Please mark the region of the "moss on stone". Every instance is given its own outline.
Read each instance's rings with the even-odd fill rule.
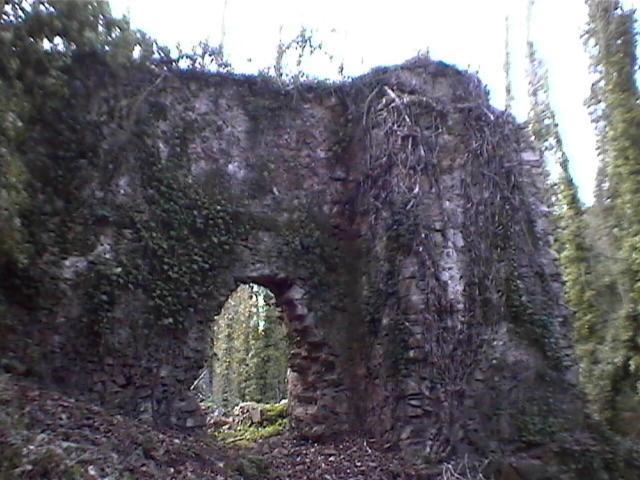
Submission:
[[[213,432],[214,438],[223,443],[241,446],[249,446],[257,441],[279,435],[285,432],[288,427],[288,406],[286,402],[272,404],[256,404],[255,408],[259,409],[261,417],[259,423],[242,424],[229,428],[229,427],[219,430]]]

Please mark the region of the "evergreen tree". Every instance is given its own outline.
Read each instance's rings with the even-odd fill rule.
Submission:
[[[505,111],[511,111],[512,106],[513,102],[513,91],[511,73],[510,48],[510,25],[509,18],[508,15],[505,19],[505,54],[504,67],[505,81]]]
[[[554,197],[557,231],[556,245],[565,282],[565,295],[567,303],[573,311],[573,333],[577,359],[580,367],[581,381],[590,398],[594,400],[599,397],[602,390],[594,383],[596,359],[596,349],[602,338],[600,316],[595,301],[595,293],[592,286],[590,252],[586,236],[586,226],[583,208],[578,195],[577,188],[569,170],[569,160],[564,149],[556,117],[550,102],[548,75],[543,63],[538,57],[532,40],[528,34],[527,46],[530,108],[529,125],[531,134],[536,144],[544,155],[555,162],[559,168]],[[528,6],[528,19],[530,23],[534,1],[530,0]]]
[[[212,373],[212,377],[215,387],[214,401],[227,409],[238,402],[238,397],[236,383],[237,374],[233,356],[235,346],[235,342],[233,324],[234,316],[237,310],[237,299],[234,293],[227,301],[222,311],[215,321],[215,335],[214,340],[215,356],[214,370]]]
[[[253,400],[265,402],[277,402],[286,397],[286,375],[289,351],[286,330],[281,318],[281,312],[275,307],[275,300],[269,292],[265,291],[266,295],[262,296],[263,300],[260,304],[260,323],[254,331],[255,338],[250,359]]]
[[[254,293],[254,286],[250,285],[241,285],[237,291],[239,298],[239,302],[240,308],[237,316],[232,319],[234,331],[234,343],[233,362],[236,368],[236,373],[237,397],[242,401],[247,401],[250,388],[251,378],[251,371],[249,363],[249,358],[254,347],[253,344],[254,335],[251,334],[257,328],[256,307],[256,297]]]
[[[610,361],[615,369],[611,376],[617,390],[634,389],[637,401],[640,393],[640,136],[640,111],[638,89],[634,76],[637,69],[634,11],[622,9],[619,0],[588,0],[589,24],[586,33],[587,45],[591,54],[593,70],[597,78],[593,85],[590,103],[593,119],[600,135],[600,191],[596,193],[601,207],[607,207],[611,213],[613,241],[619,259],[621,306],[614,325],[610,329],[610,340],[612,344]]]
[[[276,306],[274,297],[267,289],[254,285],[241,285],[229,298],[214,322],[215,332],[214,336],[215,362],[212,374],[214,386],[213,402],[226,408],[230,408],[242,401],[275,402],[286,397],[286,377],[289,349],[285,326],[282,321],[282,313]]]

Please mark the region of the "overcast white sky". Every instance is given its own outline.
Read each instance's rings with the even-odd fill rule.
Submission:
[[[289,41],[304,26],[314,30],[314,37],[323,42],[325,51],[334,55],[333,64],[324,56],[314,56],[304,69],[320,77],[337,77],[337,64],[344,61],[346,76],[359,75],[376,66],[400,63],[428,47],[432,57],[478,73],[491,92],[493,104],[501,108],[504,104],[505,17],[509,15],[512,72],[515,98],[514,112],[519,119],[525,119],[527,110],[526,72],[526,0],[398,0],[388,1],[366,0],[227,0],[225,50],[236,71],[253,72],[273,64],[279,37]],[[597,162],[593,130],[583,104],[589,92],[588,61],[580,36],[586,20],[585,0],[537,0],[533,20],[533,37],[539,52],[549,69],[552,102],[557,114],[573,174],[585,203],[591,203]],[[172,47],[178,42],[186,49],[201,40],[208,39],[214,44],[219,43],[225,0],[110,0],[113,12],[119,15],[128,14],[134,27],[142,29],[162,43]],[[638,7],[640,0],[626,0],[625,5]]]

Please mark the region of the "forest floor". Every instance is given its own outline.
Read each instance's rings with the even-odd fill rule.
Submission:
[[[173,431],[159,431],[129,418],[110,414],[98,407],[43,388],[27,381],[3,374],[0,378],[0,479],[49,479],[126,480],[141,479],[206,479],[359,480],[445,478],[440,475],[416,472],[406,467],[395,451],[379,451],[371,440],[353,438],[319,444],[307,442],[283,435],[259,441],[250,446],[240,447],[223,446],[208,435],[188,435]]]

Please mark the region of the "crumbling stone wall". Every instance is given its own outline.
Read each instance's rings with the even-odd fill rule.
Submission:
[[[368,364],[371,429],[431,459],[479,452],[490,457],[525,430],[540,441],[550,431],[574,428],[581,423],[582,407],[573,393],[558,401],[562,390],[576,385],[561,296],[561,280],[553,261],[545,197],[544,169],[541,159],[528,146],[525,135],[511,119],[489,107],[482,86],[458,72],[435,69],[428,72],[391,71],[384,83],[371,85],[363,114],[363,162],[368,167],[363,176],[360,211],[367,230],[369,253],[363,277],[368,326],[372,336]]]
[[[292,424],[300,434],[314,438],[362,430],[423,460],[435,462],[454,455],[486,456],[529,451],[581,426],[583,407],[576,388],[559,275],[552,257],[542,162],[512,118],[492,108],[478,79],[442,63],[418,60],[397,67],[380,69],[346,84],[280,87],[265,78],[146,70],[115,76],[94,65],[78,65],[72,146],[46,136],[39,147],[52,159],[69,149],[61,185],[50,186],[51,175],[34,167],[30,175],[39,203],[29,220],[36,252],[29,266],[4,265],[3,289],[11,324],[0,342],[8,364],[19,364],[43,380],[84,394],[108,407],[167,426],[193,428],[203,424],[189,389],[205,360],[207,332],[216,313],[239,282],[255,282],[272,290],[283,309],[292,338],[290,395]]]
[[[272,290],[284,311],[294,346],[290,356],[291,423],[304,435],[314,438],[355,429],[362,408],[353,398],[363,399],[364,379],[353,366],[363,363],[357,296],[357,270],[361,250],[353,224],[357,182],[346,178],[350,166],[339,159],[348,133],[346,103],[337,92],[309,87],[285,91],[266,79],[200,74],[135,71],[114,85],[102,80],[104,73],[87,66],[85,96],[80,98],[83,120],[76,126],[95,135],[75,148],[90,158],[76,159],[78,170],[68,175],[82,178],[73,191],[48,192],[49,176],[34,170],[33,177],[42,210],[60,208],[33,221],[40,254],[27,269],[9,266],[6,278],[14,277],[5,287],[14,328],[4,339],[3,350],[28,365],[31,372],[56,385],[73,388],[106,405],[164,426],[195,428],[204,422],[188,389],[204,363],[211,321],[239,282],[255,282]],[[43,144],[53,157],[60,144]]]

